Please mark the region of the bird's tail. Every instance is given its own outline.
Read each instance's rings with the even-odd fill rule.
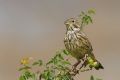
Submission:
[[[91,53],[88,57],[88,62],[91,68],[93,67],[97,70],[102,69],[104,69],[103,65],[96,59],[93,53]]]
[[[102,69],[104,69],[103,65],[98,61],[97,60],[97,65],[93,67],[97,70]]]

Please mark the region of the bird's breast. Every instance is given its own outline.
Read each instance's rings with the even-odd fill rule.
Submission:
[[[77,33],[72,32],[68,32],[65,37],[64,42],[67,49],[71,51],[75,51],[79,48],[76,46],[81,45],[81,43],[78,39],[77,36],[78,38]]]
[[[67,32],[65,37],[64,42],[66,48],[71,54],[73,56],[77,58],[78,56],[78,58],[82,58],[84,56],[84,52],[85,52],[83,48],[84,46],[82,42],[82,39],[80,38],[82,38],[80,33],[78,33],[71,31],[73,32]]]

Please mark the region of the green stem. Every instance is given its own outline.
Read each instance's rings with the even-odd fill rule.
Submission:
[[[81,32],[83,29],[83,22],[84,24],[83,19],[80,27]]]

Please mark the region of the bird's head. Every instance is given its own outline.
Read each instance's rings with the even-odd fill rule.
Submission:
[[[80,25],[78,20],[74,18],[69,18],[71,19],[67,19],[64,23],[66,26],[67,30],[71,30],[78,29],[79,28],[80,30]]]

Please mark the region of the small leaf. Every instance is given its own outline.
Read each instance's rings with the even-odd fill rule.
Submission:
[[[97,78],[96,80],[103,80],[98,78]]]
[[[45,64],[48,65],[54,62],[52,61],[54,60],[51,60]]]
[[[70,54],[67,50],[63,50],[64,54],[69,55]]]
[[[93,74],[90,79],[90,80],[94,80]]]
[[[20,80],[26,80],[24,76],[20,76],[19,79]]]
[[[63,56],[60,54],[58,54],[58,57],[63,60],[64,60]]]
[[[67,61],[63,61],[63,63],[62,61],[63,65],[71,65],[71,63]]]
[[[32,76],[31,72],[27,71],[24,73],[24,74],[27,79],[32,78]]]
[[[42,60],[37,61],[39,62],[39,66],[41,66],[43,64]]]
[[[35,62],[31,65],[35,66],[36,65],[41,66],[43,64],[42,60],[39,60]]]
[[[32,65],[34,66],[40,64],[38,62],[34,62]]]
[[[21,68],[17,71],[25,70],[30,69],[32,68],[28,66],[25,66]]]
[[[95,14],[95,10],[94,9],[90,9],[89,11],[88,9],[88,14]]]
[[[90,22],[92,23],[92,19],[89,15],[88,17]]]

